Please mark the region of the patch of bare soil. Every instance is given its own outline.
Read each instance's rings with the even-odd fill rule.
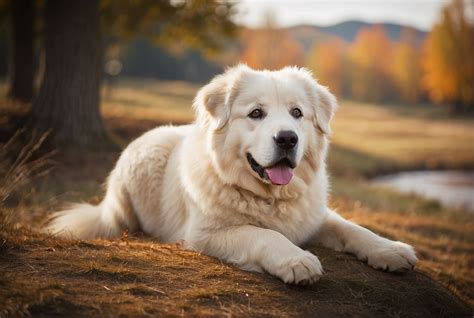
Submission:
[[[146,238],[135,238],[111,241],[99,240],[88,242],[59,240],[20,228],[10,231],[2,230],[0,234],[0,315],[30,315],[42,317],[59,316],[146,316],[150,315],[177,316],[253,316],[386,317],[436,317],[471,316],[472,310],[422,273],[392,274],[374,270],[350,256],[314,246],[308,246],[309,250],[318,255],[326,273],[317,284],[307,287],[290,286],[267,274],[244,272],[213,258],[183,249],[177,245],[165,245]]]

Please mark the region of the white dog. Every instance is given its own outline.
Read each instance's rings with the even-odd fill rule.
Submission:
[[[234,264],[245,270],[269,272],[287,283],[308,284],[316,282],[323,273],[318,257],[298,246],[312,239],[326,247],[354,254],[374,268],[392,271],[412,270],[417,260],[413,248],[406,244],[385,239],[364,228],[346,220],[327,207],[328,185],[325,163],[328,144],[329,124],[336,107],[335,97],[324,87],[318,84],[306,69],[290,67],[277,71],[255,71],[244,65],[239,65],[216,77],[198,92],[194,102],[197,118],[194,124],[180,127],[170,126],[157,128],[144,134],[126,148],[109,177],[105,199],[97,206],[82,204],[57,213],[47,229],[52,233],[82,239],[120,237],[125,228],[131,232],[139,230],[164,242],[184,241],[188,247]]]

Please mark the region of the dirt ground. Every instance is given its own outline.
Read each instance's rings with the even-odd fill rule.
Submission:
[[[112,241],[99,240],[87,242],[57,240],[18,229],[9,233],[1,232],[2,241],[0,256],[0,315],[29,315],[41,317],[60,316],[178,316],[255,316],[382,317],[452,317],[469,316],[473,311],[427,276],[417,271],[405,274],[392,274],[374,270],[349,255],[338,253],[310,245],[309,250],[318,255],[326,273],[316,285],[308,287],[298,287],[286,285],[270,275],[244,272],[210,257],[182,249],[177,245],[166,245],[144,238],[124,239]]]

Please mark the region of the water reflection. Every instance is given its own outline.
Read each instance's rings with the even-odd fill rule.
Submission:
[[[474,213],[474,171],[415,171],[413,172],[405,172],[379,177],[373,180],[374,184],[392,187],[399,191],[407,193],[414,193],[430,199],[435,199],[445,206],[467,210]]]

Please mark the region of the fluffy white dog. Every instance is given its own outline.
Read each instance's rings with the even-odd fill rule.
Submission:
[[[312,239],[326,247],[354,254],[374,268],[392,271],[412,270],[417,260],[413,248],[406,244],[385,239],[364,228],[346,220],[327,207],[328,185],[325,162],[328,145],[329,124],[336,107],[335,97],[324,87],[318,84],[306,69],[290,67],[277,71],[255,71],[244,65],[239,65],[216,77],[198,92],[194,102],[197,118],[193,125],[160,127],[144,134],[126,148],[109,177],[105,199],[97,206],[81,204],[55,214],[47,230],[55,234],[82,239],[120,237],[125,228],[131,232],[139,230],[164,242],[184,241],[186,246],[251,271],[267,271],[287,283],[308,284],[316,282],[323,273],[318,257],[298,246]]]

